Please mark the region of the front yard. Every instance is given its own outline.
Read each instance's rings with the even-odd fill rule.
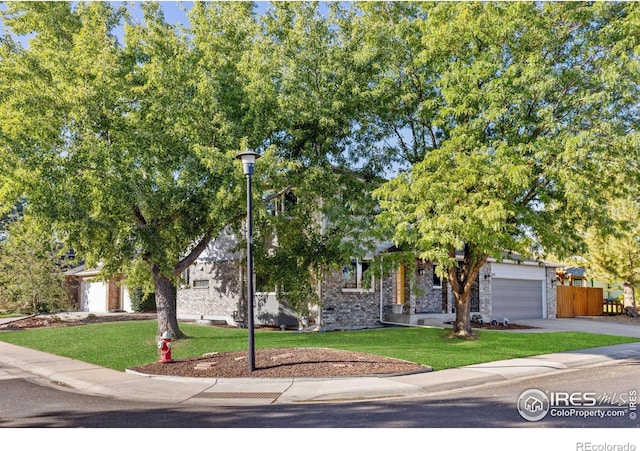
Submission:
[[[398,328],[351,331],[300,333],[287,331],[255,330],[255,349],[304,347],[332,348],[386,356],[431,366],[434,371],[485,362],[640,341],[636,338],[571,332],[547,333],[519,333],[477,330],[478,340],[460,340],[444,338],[445,330],[432,328]],[[0,331],[0,340],[22,346],[91,363],[121,371],[125,369],[158,361],[158,352],[156,340],[157,324],[156,320],[138,320],[92,324],[64,327],[51,327],[14,331]],[[173,359],[183,359],[213,352],[243,351],[247,349],[247,329],[207,326],[190,323],[181,323],[180,327],[190,338],[175,342],[172,351]]]

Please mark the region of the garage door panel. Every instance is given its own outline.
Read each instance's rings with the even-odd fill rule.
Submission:
[[[107,287],[104,282],[92,281],[82,281],[82,293],[81,310],[93,312],[102,312],[106,311],[107,300],[106,297]]]
[[[492,317],[498,319],[505,317],[512,319],[525,319],[542,318],[542,282],[538,280],[502,279],[493,279],[492,284]]]

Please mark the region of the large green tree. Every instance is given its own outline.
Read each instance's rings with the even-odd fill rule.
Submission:
[[[550,251],[563,256],[581,248],[580,224],[597,222],[605,216],[601,207],[617,187],[607,175],[622,157],[611,143],[618,137],[634,131],[637,120],[637,82],[632,70],[638,59],[633,37],[638,15],[636,5],[625,3],[535,3],[531,2],[465,3],[373,4],[366,7],[361,26],[373,29],[372,41],[387,23],[404,33],[388,36],[380,48],[398,49],[382,65],[380,75],[371,86],[374,99],[385,99],[370,120],[390,137],[388,149],[396,155],[407,155],[410,167],[375,192],[382,206],[379,222],[391,233],[395,241],[416,251],[419,257],[439,263],[446,272],[457,304],[453,335],[470,336],[469,295],[481,267],[490,256],[501,260],[505,251],[538,258]],[[374,43],[362,47],[374,61],[383,61]],[[387,113],[384,106],[391,104],[396,114]]]
[[[252,5],[235,3],[196,4],[190,13],[194,26],[190,31],[166,23],[159,3],[142,2],[142,20],[136,21],[124,8],[115,8],[108,2],[9,2],[3,15],[4,22],[12,34],[31,36],[25,48],[6,33],[0,45],[0,141],[3,201],[16,195],[25,195],[31,214],[57,231],[91,265],[102,261],[105,273],[141,274],[132,269],[144,267],[146,276],[153,280],[158,312],[158,334],[168,330],[175,337],[183,336],[176,319],[175,281],[211,240],[242,210],[242,174],[233,156],[253,143],[245,137],[255,137],[258,121],[250,120],[252,102],[238,74],[254,32]],[[121,39],[115,35],[120,26],[125,26]]]

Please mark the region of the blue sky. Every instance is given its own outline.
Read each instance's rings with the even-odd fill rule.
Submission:
[[[190,9],[194,2],[188,1],[160,1],[161,4],[165,13],[165,19],[170,23],[188,26],[188,20],[185,12]],[[258,12],[263,12],[268,6],[269,2],[263,1],[258,1],[256,2]],[[0,35],[5,33],[4,25],[0,18]],[[134,5],[138,5],[144,2],[140,1],[135,2],[127,2]],[[119,5],[125,2],[117,1],[119,2],[109,2],[115,5]],[[6,5],[0,5],[0,10],[4,9]],[[24,46],[27,40],[21,40]],[[139,15],[140,19],[143,16]]]
[[[190,1],[161,1],[165,15],[165,19],[169,22],[175,24],[188,25],[188,20],[184,11],[190,9],[194,2]],[[270,2],[266,1],[255,1],[257,8],[257,12],[263,12],[267,7]],[[138,4],[143,2],[132,2]],[[112,2],[116,4],[120,2]]]

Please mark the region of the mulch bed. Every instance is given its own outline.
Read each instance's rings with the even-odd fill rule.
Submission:
[[[271,348],[255,350],[255,370],[249,373],[247,351],[243,351],[207,354],[200,357],[179,360],[169,363],[157,362],[128,369],[141,374],[187,377],[228,378],[264,377],[270,378],[309,377],[348,377],[368,375],[379,375],[402,374],[430,371],[430,367],[397,359],[363,353],[324,348]]]
[[[3,324],[0,324],[0,330],[22,330],[36,328],[77,326],[87,324],[94,324],[106,322],[156,319],[158,314],[154,313],[127,314],[125,313],[121,315],[90,315],[84,318],[66,318],[61,315],[46,315],[32,316]]]

